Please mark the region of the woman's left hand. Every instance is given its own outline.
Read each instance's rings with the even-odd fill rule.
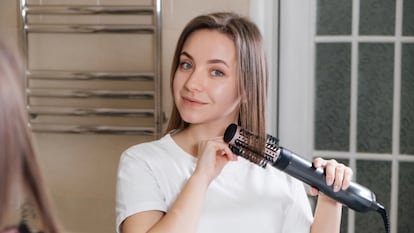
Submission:
[[[330,186],[333,185],[334,192],[338,192],[340,189],[344,190],[348,188],[352,179],[353,173],[352,169],[348,167],[341,163],[338,163],[335,159],[327,160],[320,158],[315,158],[313,161],[313,166],[316,168],[323,168],[325,172],[326,178],[326,184]],[[314,196],[318,195],[319,191],[315,187],[311,187],[310,194]]]

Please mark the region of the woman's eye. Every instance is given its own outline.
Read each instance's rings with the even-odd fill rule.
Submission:
[[[189,63],[185,62],[181,62],[180,65],[181,68],[185,70],[190,70],[192,67],[193,66]]]
[[[224,76],[224,73],[218,70],[212,70],[211,73],[212,76],[220,77]]]

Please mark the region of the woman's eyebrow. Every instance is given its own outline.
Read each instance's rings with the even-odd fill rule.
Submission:
[[[192,61],[193,59],[193,57],[189,54],[187,52],[183,51],[184,52],[181,52],[180,56],[185,56],[191,59]]]
[[[223,60],[219,59],[212,59],[207,62],[210,64],[219,63],[223,64],[228,67],[230,66]]]
[[[212,64],[219,63],[223,64],[228,67],[230,66],[223,60],[219,59],[211,59],[207,61],[207,63]],[[179,55],[184,56],[185,56],[192,60],[194,60],[192,56],[188,53],[185,51],[184,51]]]

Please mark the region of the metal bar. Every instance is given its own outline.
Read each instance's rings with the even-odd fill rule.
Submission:
[[[56,107],[48,107],[32,106],[28,107],[29,114],[36,116],[39,115],[55,115],[62,116],[60,115],[74,116],[109,116],[132,117],[154,117],[154,109],[129,109],[107,108],[84,108],[66,107],[62,108]]]
[[[152,6],[102,6],[80,5],[65,5],[55,6],[29,5],[25,7],[27,14],[32,14],[55,15],[66,15],[70,14],[77,15],[85,15],[108,14],[114,14],[119,15],[130,14],[147,15],[151,15],[155,12]]]
[[[24,69],[27,70],[29,66],[28,65],[28,36],[26,30],[24,29],[26,24],[27,24],[27,13],[25,9],[26,4],[26,0],[20,0],[20,5],[19,5],[21,13],[21,15],[19,23],[19,32],[22,38],[21,39],[21,44],[23,55],[23,61]],[[25,102],[27,106],[29,102],[28,100],[28,96],[25,96]],[[25,76],[25,85],[27,88],[28,84],[28,80]]]
[[[156,74],[155,79],[155,92],[160,94],[155,96],[155,104],[156,116],[155,114],[157,133],[157,137],[161,136],[160,134],[162,130],[162,126],[166,118],[164,116],[162,109],[162,93],[163,95],[162,86],[162,68],[161,59],[162,55],[161,51],[162,45],[162,36],[161,32],[162,32],[161,28],[162,22],[162,13],[161,15],[162,4],[161,0],[154,0],[154,5],[156,10],[156,14],[154,16],[154,22],[156,26],[155,34],[154,38],[155,42],[154,53],[157,56],[154,56],[154,64],[156,64],[155,69]]]
[[[29,33],[137,33],[150,34],[154,32],[154,26],[140,25],[82,25],[50,24],[29,24],[24,25],[24,30]]]
[[[102,125],[94,126],[70,125],[66,125],[36,124],[30,124],[31,129],[35,132],[52,133],[63,133],[86,134],[118,134],[137,135],[154,136],[155,131],[154,128],[148,127],[143,127],[121,126],[106,126]]]
[[[154,13],[154,9],[150,6],[101,6],[79,5],[30,5],[25,7],[28,14],[34,14],[38,15],[42,14],[55,15],[95,15],[102,14],[131,15],[133,14],[138,15],[151,15]]]
[[[154,91],[119,91],[97,90],[78,90],[56,89],[39,89],[27,89],[27,95],[30,97],[45,97],[68,98],[113,98],[134,99],[153,99],[154,95]]]
[[[48,80],[117,80],[140,81],[154,81],[154,73],[144,72],[135,72],[137,73],[131,72],[90,72],[76,71],[72,72],[68,71],[59,71],[37,70],[30,70],[26,72],[27,77],[31,79]]]

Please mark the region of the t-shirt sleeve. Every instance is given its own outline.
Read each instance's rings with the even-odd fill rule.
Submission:
[[[151,210],[157,210],[166,212],[167,208],[164,197],[161,192],[159,184],[148,162],[144,159],[146,156],[142,155],[143,151],[136,148],[130,148],[121,155],[118,170],[116,193],[116,231],[119,233],[121,224],[127,217],[140,212]]]
[[[312,211],[310,206],[310,202],[307,195],[303,184],[299,181],[292,178],[293,179],[292,190],[293,200],[293,204],[288,208],[286,212],[285,219],[282,232],[285,233],[310,233],[310,227],[313,221],[313,216]]]

